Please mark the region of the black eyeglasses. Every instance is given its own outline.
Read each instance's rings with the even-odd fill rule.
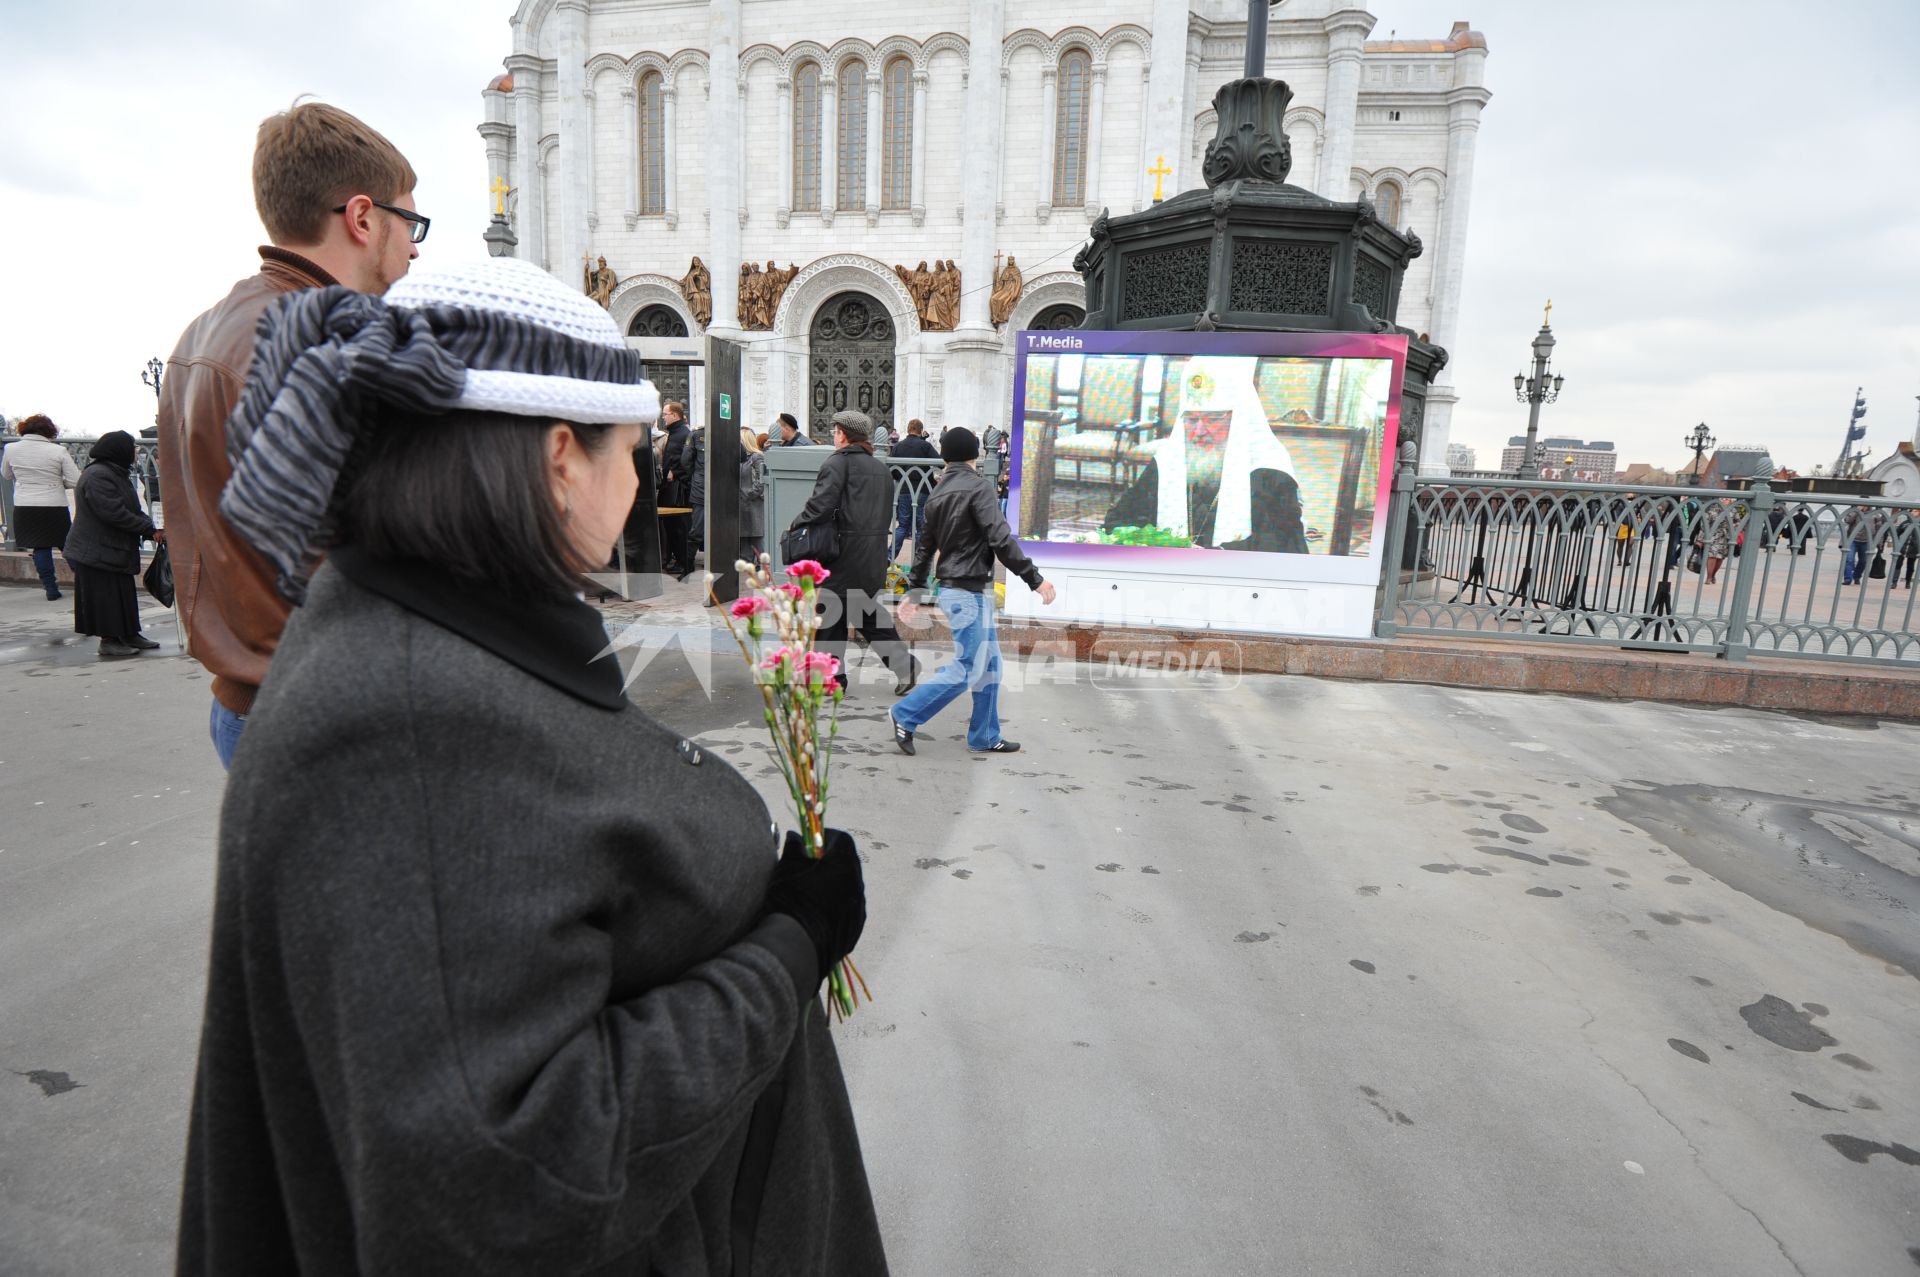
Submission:
[[[369,201],[375,206],[402,218],[409,224],[408,231],[410,242],[416,244],[422,243],[427,236],[431,219],[415,212],[377,201]],[[344,213],[348,206],[344,204],[331,210],[336,214]]]

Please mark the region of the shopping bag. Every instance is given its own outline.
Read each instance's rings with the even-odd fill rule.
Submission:
[[[175,600],[175,593],[169,553],[166,545],[162,544],[155,549],[152,560],[143,577],[143,583],[148,593],[163,606],[172,607]]]

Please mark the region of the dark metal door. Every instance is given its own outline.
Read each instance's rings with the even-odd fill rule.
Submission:
[[[648,361],[643,364],[643,375],[654,384],[662,404],[673,401],[687,406],[690,396],[690,375],[693,364],[680,362]],[[691,420],[692,414],[691,407],[688,414]]]
[[[828,442],[832,437],[831,417],[835,412],[851,408],[870,416],[875,427],[893,427],[895,388],[895,328],[891,317],[881,302],[860,293],[843,293],[827,301],[814,316],[809,342],[809,433],[815,441]]]

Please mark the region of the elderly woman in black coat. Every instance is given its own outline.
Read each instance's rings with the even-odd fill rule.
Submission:
[[[136,458],[136,444],[129,433],[115,430],[98,439],[75,487],[75,518],[62,551],[75,576],[75,633],[99,637],[99,657],[120,660],[161,646],[141,633],[135,578],[140,570],[140,541],[165,539],[138,501],[131,474]]]
[[[842,658],[837,676],[843,688],[849,684],[844,654],[850,628],[859,628],[896,678],[895,696],[905,695],[916,683],[918,667],[881,602],[889,559],[888,544],[894,500],[890,467],[873,454],[871,419],[859,411],[843,410],[832,416],[835,451],[823,461],[817,473],[815,489],[791,526],[832,525],[838,540],[838,554],[822,561],[831,573],[821,593],[821,620],[816,647]]]
[[[598,614],[578,599],[578,576],[605,563],[637,490],[632,456],[659,402],[606,312],[527,262],[503,258],[409,274],[380,300],[335,287],[290,295],[265,317],[250,382],[228,426],[239,459],[221,509],[298,601],[236,755],[222,815],[208,995],[188,1152],[178,1258],[180,1273],[879,1274],[887,1270],[848,1098],[818,993],[825,972],[856,943],[866,915],[858,852],[843,833],[808,860],[739,772],[630,704]]]

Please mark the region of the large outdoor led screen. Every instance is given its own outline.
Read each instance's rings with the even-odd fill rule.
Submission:
[[[1289,571],[1265,555],[1368,561],[1383,540],[1406,349],[1405,337],[1343,334],[1223,334],[1069,331],[1019,333],[1015,391],[1013,496],[1019,536],[1042,561],[1156,563],[1186,572],[1241,576]],[[1377,574],[1377,564],[1355,563],[1360,575]],[[1309,575],[1341,579],[1355,572],[1333,571]]]

